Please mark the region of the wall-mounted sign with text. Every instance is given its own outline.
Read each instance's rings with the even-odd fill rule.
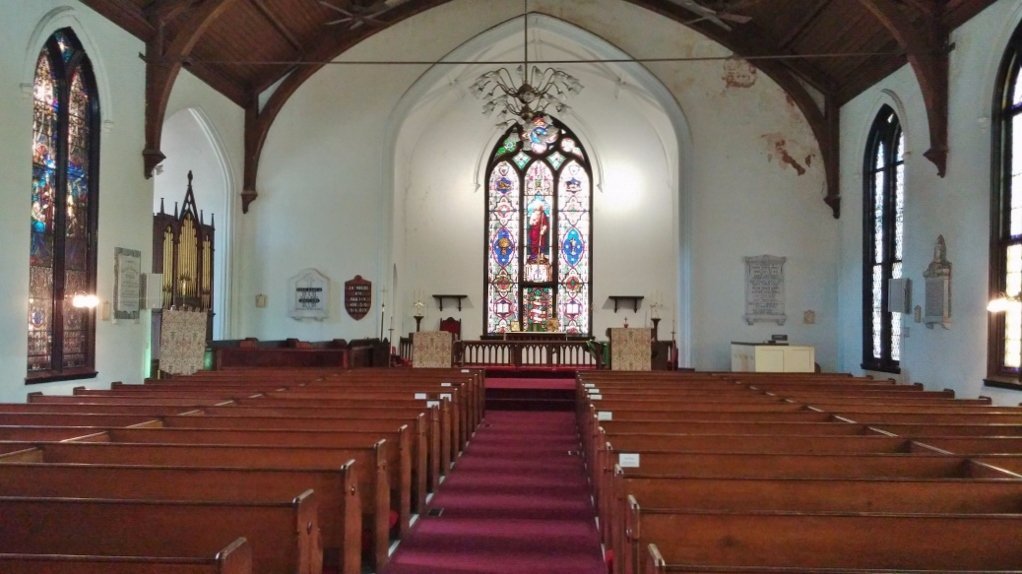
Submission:
[[[327,318],[328,314],[330,280],[315,269],[309,268],[292,277],[289,281],[289,292],[288,313],[290,317],[300,320],[305,319],[323,320]]]
[[[345,308],[349,315],[356,320],[361,320],[370,311],[372,304],[372,286],[371,282],[361,277],[361,275],[356,275],[353,279],[346,281],[344,285],[344,300]]]

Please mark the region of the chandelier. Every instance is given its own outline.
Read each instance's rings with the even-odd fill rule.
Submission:
[[[509,127],[517,123],[522,138],[528,140],[533,136],[538,137],[548,136],[547,130],[553,129],[550,118],[546,114],[548,107],[559,113],[570,109],[564,100],[570,94],[576,94],[584,87],[575,77],[562,70],[551,67],[543,69],[528,62],[528,0],[524,0],[524,25],[523,62],[512,72],[505,66],[480,75],[471,87],[473,94],[484,101],[483,114],[488,116],[499,110],[497,126]],[[543,133],[532,133],[538,129]]]

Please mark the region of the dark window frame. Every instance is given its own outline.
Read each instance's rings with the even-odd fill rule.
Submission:
[[[1022,26],[1018,26],[1005,51],[997,77],[993,104],[991,171],[989,278],[988,287],[990,300],[1006,290],[1006,267],[1007,251],[1010,245],[1022,244],[1022,238],[1012,239],[1010,232],[1010,209],[1013,190],[1011,184],[1011,166],[1013,154],[1022,152],[1012,148],[1012,120],[1016,117],[1022,117],[1022,104],[1011,106],[1014,86],[1022,70]],[[986,386],[1022,390],[1022,369],[1005,366],[1004,358],[1005,313],[988,313],[988,350]]]
[[[67,165],[69,156],[68,141],[71,82],[77,72],[89,97],[88,183],[87,265],[87,285],[90,293],[96,293],[99,198],[100,138],[101,118],[97,84],[90,59],[72,29],[64,28],[50,35],[38,57],[47,57],[57,81],[59,107],[58,124],[58,146],[55,173],[54,212],[53,287],[51,369],[26,372],[25,384],[31,384],[93,378],[97,375],[95,368],[96,312],[92,310],[86,314],[85,360],[83,365],[70,368],[63,368],[64,326],[63,301],[74,294],[65,293],[65,266],[64,239],[66,235],[66,221]],[[58,41],[58,33],[70,40],[75,54],[67,61],[63,59]]]
[[[863,327],[862,368],[867,370],[894,373],[900,373],[900,361],[892,358],[892,314],[888,309],[888,283],[891,278],[894,264],[902,261],[895,258],[896,202],[896,186],[897,168],[905,162],[898,159],[898,146],[903,144],[901,124],[896,112],[885,104],[878,113],[871,127],[864,156],[863,179],[864,190],[863,213],[863,292],[862,311]],[[883,202],[883,250],[881,266],[882,283],[880,304],[883,316],[881,328],[881,356],[877,359],[873,354],[873,267],[875,263],[875,207],[878,199]],[[888,175],[884,178],[883,189],[876,189],[876,174],[882,171]],[[881,143],[884,147],[882,158],[877,157],[881,154]],[[878,159],[882,159],[882,165],[878,168]]]
[[[545,159],[558,149],[552,149],[539,154],[519,143],[518,149],[531,158],[522,168],[512,160],[514,153],[506,156],[497,154],[511,133],[519,131],[519,126],[510,126],[498,139],[490,151],[484,178],[486,193],[484,200],[483,300],[485,305],[482,320],[482,333],[494,336],[489,330],[490,303],[489,298],[489,259],[491,255],[490,235],[490,178],[494,170],[503,161],[508,161],[520,183],[519,190],[520,201],[519,208],[520,221],[518,242],[519,250],[525,245],[525,199],[524,180],[530,166],[537,161],[545,162],[553,173],[555,191],[567,161],[555,168]],[[584,336],[593,336],[593,267],[594,263],[593,242],[595,235],[595,227],[593,207],[595,186],[589,150],[585,147],[575,133],[556,118],[551,119],[561,132],[560,138],[571,138],[582,152],[582,158],[573,158],[581,164],[588,177],[590,188],[588,198],[589,228],[586,248],[588,252],[588,299],[587,308],[589,332],[578,334]],[[525,281],[524,265],[519,265],[518,274],[519,289],[517,302],[520,322],[524,311],[524,292],[527,287],[545,287],[553,289],[555,308],[558,295],[558,257],[553,257],[553,279],[545,282]],[[555,204],[551,214],[550,223],[555,241],[557,237],[559,210],[554,193]],[[556,241],[550,246],[553,253],[559,247]]]

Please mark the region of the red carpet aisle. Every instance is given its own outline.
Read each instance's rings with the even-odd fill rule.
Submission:
[[[590,490],[584,477],[574,413],[559,412],[490,411],[452,473],[429,504],[432,509],[444,509],[440,517],[428,515],[420,518],[407,540],[403,541],[384,570],[385,574],[460,573],[522,573],[603,574],[605,570],[590,502]]]

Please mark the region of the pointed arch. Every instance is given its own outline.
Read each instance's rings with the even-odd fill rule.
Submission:
[[[95,311],[97,231],[98,227],[100,106],[92,64],[72,28],[61,28],[52,34],[39,52],[33,76],[33,110],[31,224],[30,229],[27,382],[44,382],[95,377]],[[84,306],[86,295],[93,299],[91,306]]]

